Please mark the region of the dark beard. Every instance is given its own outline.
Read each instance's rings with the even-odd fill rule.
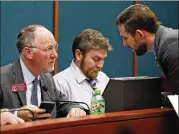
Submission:
[[[136,51],[135,49],[135,52],[137,56],[141,56],[145,54],[147,51],[147,44],[143,43],[143,45],[142,43]]]

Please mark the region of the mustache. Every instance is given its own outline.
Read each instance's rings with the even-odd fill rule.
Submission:
[[[102,68],[101,68],[94,70],[94,71],[98,72],[102,70]]]
[[[127,47],[131,49],[133,48],[129,46],[128,46]]]
[[[93,73],[97,73],[103,69],[94,69],[96,70],[92,70],[89,72]]]

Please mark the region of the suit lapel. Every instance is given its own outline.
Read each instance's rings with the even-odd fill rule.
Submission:
[[[161,43],[161,39],[163,38],[162,33],[165,27],[161,25],[160,24],[158,31],[157,29],[156,36],[154,42],[154,49],[156,56],[155,57],[155,61],[157,65],[162,71],[163,73],[163,68],[160,63],[159,60],[159,51]]]
[[[21,67],[20,62],[20,60],[19,60],[16,62],[15,63],[13,66],[13,70],[14,76],[13,75],[14,82],[15,84],[24,83],[24,80]],[[18,92],[18,94],[23,105],[26,105],[27,104],[26,99],[26,91],[22,91],[24,92]]]
[[[164,30],[164,26],[162,26],[160,25],[158,30],[157,31],[154,43],[154,50],[156,55],[156,59],[158,62],[158,53],[159,49],[160,45],[159,47],[162,35],[162,31]]]
[[[41,91],[41,95],[42,101],[50,101],[51,102],[56,99],[55,96],[53,84],[53,80],[50,78],[48,77],[51,77],[47,75],[49,74],[42,74],[41,76],[40,74],[40,79]],[[56,116],[56,106],[54,106],[54,108],[51,114],[51,118],[55,118]],[[42,88],[43,86],[47,86],[45,87],[47,88],[50,95],[51,95],[52,99],[50,97]]]
[[[50,85],[52,85],[48,82],[50,81],[48,80],[42,75],[40,75],[40,83],[41,91],[41,95],[42,101],[52,101],[50,97],[48,95],[42,88],[44,86],[46,86],[48,90],[49,94],[51,91],[48,89],[51,89]]]

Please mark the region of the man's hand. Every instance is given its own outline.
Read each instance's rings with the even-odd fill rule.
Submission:
[[[13,124],[17,124],[24,123],[24,120],[20,119],[22,118],[19,118],[11,113],[9,112],[4,112],[0,113],[0,125]]]
[[[24,109],[23,111],[17,111],[17,116],[25,120],[26,121],[32,121],[33,117],[32,113],[30,112],[31,110],[32,111],[36,120],[41,119],[48,118],[52,115],[48,113],[45,113],[45,109],[40,109],[36,106],[32,105],[27,105],[22,107],[19,109]],[[30,111],[26,110],[25,109],[29,109]]]
[[[81,116],[87,115],[85,114],[87,113],[83,110],[79,108],[72,108],[68,114],[67,117]]]

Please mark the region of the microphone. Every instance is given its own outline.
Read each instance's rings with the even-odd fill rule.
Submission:
[[[88,110],[87,113],[88,115],[90,111],[90,108],[87,103],[83,102],[71,101],[63,101],[59,100],[60,98],[64,96],[64,95],[61,94],[58,99],[53,99],[49,93],[48,90],[46,86],[42,86],[42,89],[47,93],[51,100],[57,102],[58,101],[64,103],[71,103],[82,104],[86,105],[88,109],[86,110]],[[61,109],[64,107],[60,108],[57,112],[61,110]]]
[[[33,117],[32,118],[33,122],[35,120],[35,116],[33,112],[29,109],[7,109],[5,110],[1,110],[1,113],[6,112],[14,113],[16,111],[26,111],[26,110],[30,112],[31,113]]]

